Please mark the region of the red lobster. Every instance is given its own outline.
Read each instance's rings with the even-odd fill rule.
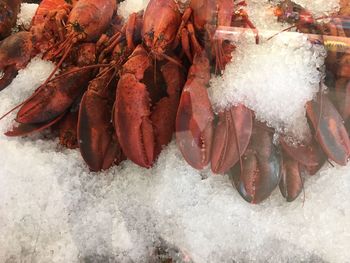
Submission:
[[[129,18],[127,22],[122,29],[110,38],[105,36],[99,41],[99,45],[105,46],[99,57],[99,62],[105,62],[107,54],[111,53],[111,60],[108,67],[101,69],[98,75],[90,83],[88,89],[84,94],[80,104],[78,124],[78,138],[80,151],[82,156],[92,171],[97,171],[108,168],[115,163],[121,162],[124,158],[112,121],[111,122],[115,94],[116,76],[122,66],[128,58],[134,48],[134,42],[140,42],[141,37],[140,33],[142,18],[142,13],[137,14],[133,13]]]
[[[294,200],[302,190],[302,173],[305,171],[310,174],[315,174],[321,167],[327,158],[335,162],[340,165],[346,165],[350,155],[350,143],[349,136],[344,125],[344,121],[337,110],[326,95],[319,93],[316,100],[308,102],[306,106],[306,110],[307,116],[313,128],[315,137],[308,145],[290,146],[281,139],[281,144],[283,151],[283,160],[282,179],[280,183],[280,189],[284,197],[289,201]],[[338,18],[332,16],[331,22],[327,24],[318,22],[309,11],[289,0],[282,1],[276,10],[276,15],[280,21],[296,24],[283,31],[285,31],[295,26],[300,31],[306,33],[312,33],[323,34],[327,46],[327,35],[341,36],[345,37],[344,31],[339,27]],[[335,71],[342,72],[345,68],[339,65],[337,61],[337,53],[333,51],[329,51],[326,63],[328,70]],[[348,101],[343,99],[348,96],[341,95],[343,101],[340,105],[343,118],[347,118],[347,113],[350,109]],[[341,81],[342,84],[337,85],[338,89],[345,82]],[[335,105],[339,105],[338,101]],[[342,75],[342,73],[337,74]]]
[[[182,94],[179,109],[177,115],[177,142],[182,153],[187,162],[195,168],[202,169],[211,162],[211,167],[214,173],[223,173],[229,170],[235,163],[239,161],[248,145],[252,128],[252,115],[250,110],[241,105],[234,106],[226,111],[219,113],[219,119],[217,127],[214,132],[214,127],[213,122],[214,118],[207,92],[205,87],[209,84],[210,73],[209,60],[196,38],[196,32],[205,30],[212,19],[210,7],[217,6],[217,20],[219,24],[214,26],[227,25],[231,25],[233,20],[243,18],[238,15],[235,17],[233,2],[222,0],[215,2],[216,6],[212,1],[194,1],[190,4],[193,9],[188,9],[186,14],[188,14],[186,24],[183,24],[181,31],[182,45],[188,50],[186,53],[190,60],[194,57],[193,64],[190,69],[188,78]],[[226,64],[231,58],[231,53],[234,49],[234,46],[226,41],[213,39],[213,34],[209,34],[210,41],[211,45],[208,51],[215,50],[214,54],[216,69],[222,70]],[[246,16],[242,20],[251,27],[253,26]],[[198,30],[189,22],[191,14],[193,15],[193,20]],[[194,56],[190,53],[192,49],[194,52]],[[187,41],[189,35],[191,41]]]
[[[175,128],[175,120],[181,88],[184,81],[182,70],[177,59],[172,57],[173,44],[182,16],[174,0],[151,0],[144,13],[141,32],[144,45],[138,45],[129,59],[123,66],[117,88],[116,101],[114,115],[114,123],[119,141],[126,156],[140,166],[148,168],[152,166],[160,152],[162,146],[170,142]]]
[[[22,105],[17,114],[16,120],[20,125],[13,127],[13,130],[6,133],[9,136],[22,136],[33,132],[42,130],[58,122],[72,105],[82,94],[90,79],[91,69],[84,64],[77,64],[81,67],[72,66],[68,68],[55,78],[47,83],[40,86]],[[91,64],[95,62],[95,44],[84,44],[80,47],[77,60],[81,63],[86,63]]]
[[[31,25],[30,32],[18,32],[8,37],[0,43],[0,71],[2,71],[4,75],[0,79],[0,91],[10,84],[17,74],[19,70],[24,68],[28,63],[32,57],[43,51],[45,51],[52,46],[58,39],[57,33],[57,21],[52,21],[51,17],[47,15],[53,10],[65,8],[68,6],[65,0],[43,0],[39,6],[34,17],[33,17]]]
[[[10,39],[6,39],[6,44],[2,43],[0,47],[0,55],[5,56],[7,59],[0,67],[5,73],[0,89],[4,88],[12,81],[18,70],[26,66],[30,59],[39,52],[46,52],[44,58],[49,59],[61,57],[54,71],[51,73],[46,82],[50,80],[65,60],[73,47],[79,42],[90,42],[99,38],[106,29],[109,24],[116,9],[116,0],[81,0],[72,6],[67,4],[65,0],[45,0],[41,2],[32,22],[30,33],[20,33],[10,36]],[[66,28],[63,26],[67,24]]]

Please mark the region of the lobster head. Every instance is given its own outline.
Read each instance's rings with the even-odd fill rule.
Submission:
[[[162,1],[156,0],[151,0],[144,14],[142,31],[143,41],[147,48],[149,50],[155,55],[158,60],[162,58],[161,54],[163,54],[170,49],[171,45],[175,39],[178,29],[181,23],[181,14],[176,3],[172,0],[166,0]]]

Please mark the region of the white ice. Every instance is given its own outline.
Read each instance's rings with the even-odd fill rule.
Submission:
[[[209,93],[216,111],[220,111],[232,105],[242,103],[255,112],[257,118],[280,132],[286,132],[297,139],[302,140],[308,133],[308,126],[305,115],[305,103],[312,99],[319,89],[319,84],[322,80],[322,69],[326,52],[322,45],[312,45],[305,35],[297,33],[283,33],[268,41],[264,41],[258,45],[249,41],[245,41],[243,36],[237,48],[233,53],[233,61],[227,65],[224,75],[212,78]]]
[[[126,20],[131,13],[138,12],[145,8],[147,5],[149,1],[150,0],[142,0],[132,1],[128,0],[130,1],[124,1],[120,3],[119,2],[118,10],[118,14],[120,15]]]
[[[22,26],[25,28],[29,28],[30,26],[31,20],[35,13],[38,7],[38,4],[22,3],[21,6],[21,10],[18,16],[17,20],[17,24],[18,26]]]
[[[8,138],[1,134],[10,127],[14,114],[0,122],[0,262],[149,262],[151,252],[162,239],[172,246],[178,248],[197,262],[349,262],[350,226],[350,167],[324,167],[320,173],[307,179],[303,194],[294,203],[285,203],[277,189],[268,200],[259,205],[246,204],[232,186],[227,176],[215,176],[207,171],[199,172],[186,165],[174,141],[164,149],[155,166],[148,170],[140,168],[128,161],[101,173],[90,173],[78,151],[63,149],[57,145],[57,139],[47,138],[47,134],[24,138]],[[0,115],[29,96],[52,69],[52,65],[35,58],[26,69],[21,71],[12,85],[0,93]],[[276,81],[277,76],[271,74],[271,82]],[[259,78],[261,71],[256,71],[255,76]],[[264,58],[262,53],[257,59]]]

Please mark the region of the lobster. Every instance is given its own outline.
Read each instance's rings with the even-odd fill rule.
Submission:
[[[97,1],[87,0],[73,1],[73,5],[67,4],[65,0],[45,0],[41,2],[32,21],[30,32],[26,34],[20,33],[12,35],[5,45],[0,45],[0,56],[3,54],[7,55],[12,63],[6,63],[0,66],[0,70],[5,72],[3,84],[0,88],[1,90],[8,85],[16,75],[18,70],[26,66],[31,58],[40,52],[44,52],[44,58],[50,60],[62,56],[56,67],[47,79],[45,85],[51,79],[65,60],[74,46],[79,42],[90,42],[99,38],[108,26],[116,9],[116,1],[112,0],[101,0]],[[28,43],[31,41],[31,45],[7,45],[13,43],[24,42]],[[25,54],[26,61],[21,57],[22,54]],[[67,24],[66,28],[63,26]]]
[[[49,127],[57,122],[59,123],[60,139],[61,144],[73,149],[78,144],[82,155],[82,156],[92,171],[97,171],[108,168],[114,163],[118,163],[124,159],[112,124],[111,125],[112,100],[114,92],[110,87],[114,85],[114,78],[120,67],[126,60],[132,49],[130,44],[126,47],[127,32],[133,35],[131,39],[138,42],[140,38],[140,18],[142,13],[138,14],[133,14],[127,23],[119,30],[120,26],[112,25],[113,29],[117,33],[109,39],[106,35],[102,36],[96,44],[81,44],[78,48],[78,54],[71,57],[75,58],[73,65],[77,64],[80,68],[73,68],[55,78],[47,83],[42,85],[36,93],[26,101],[19,112],[18,121],[24,122],[19,117],[25,114],[33,118],[37,118],[41,115],[47,115],[49,120],[34,120],[35,126],[32,121],[15,126],[12,131],[7,132],[7,136],[18,136],[23,135]],[[80,102],[78,118],[74,123],[75,115],[71,111],[67,114],[64,113],[70,108],[73,103],[80,101],[80,95],[84,93]],[[103,66],[100,70],[99,74],[89,84],[87,91],[83,92],[89,80],[89,73],[92,68]],[[96,61],[95,54],[96,45],[100,52],[98,61],[105,63],[109,60],[105,56],[112,51],[112,58],[109,64],[98,65],[90,65]],[[41,92],[46,86],[50,86],[51,96],[42,96]],[[64,87],[61,82],[65,76],[71,85]],[[75,75],[80,76],[77,74],[83,74],[85,78],[74,79]],[[139,30],[134,30],[134,34],[127,29],[133,29],[135,25]],[[56,106],[52,101],[60,101]],[[96,113],[96,108],[101,109]],[[39,111],[34,110],[39,107]],[[117,17],[117,21],[121,22]]]
[[[101,50],[98,60],[101,63],[109,62],[107,67],[100,69],[99,73],[90,83],[87,90],[84,94],[80,103],[78,123],[78,138],[80,151],[82,156],[89,167],[91,171],[99,171],[102,169],[107,169],[114,164],[119,164],[124,158],[114,127],[113,123],[111,122],[114,102],[116,81],[118,80],[117,76],[120,69],[134,49],[134,43],[139,43],[141,38],[142,11],[138,14],[134,13],[129,16],[128,20],[119,31],[117,24],[114,33],[110,39],[106,34],[101,37],[97,44]],[[96,112],[96,107],[100,110]],[[107,56],[111,53],[111,57]]]
[[[88,83],[92,69],[84,64],[78,64],[78,66],[71,66],[66,69],[59,75],[47,83],[42,85],[27,99],[19,106],[21,106],[17,114],[16,121],[20,125],[15,125],[12,130],[5,133],[8,136],[21,136],[29,134],[35,131],[40,131],[55,124],[62,119],[68,110],[79,98],[82,94]],[[83,63],[92,64],[95,60],[95,44],[88,43],[81,45],[76,61]]]
[[[63,0],[42,0],[31,23],[31,27],[29,32],[19,32],[11,35],[5,39],[0,44],[0,71],[4,73],[0,79],[0,90],[1,90],[8,86],[16,76],[18,74],[18,70],[22,69],[27,65],[31,58],[39,53],[51,48],[58,39],[56,32],[57,26],[56,22],[52,22],[50,17],[47,16],[51,9],[67,8],[67,3]]]
[[[142,44],[139,44],[121,70],[120,77],[117,87],[114,115],[114,122],[116,133],[123,151],[127,158],[139,165],[147,168],[151,167],[161,151],[162,146],[170,142],[175,128],[175,121],[181,88],[184,82],[184,78],[182,70],[183,66],[173,54],[175,37],[183,16],[174,0],[151,0],[144,13],[141,28]]]
[[[306,104],[306,114],[313,131],[314,137],[308,144],[304,144],[291,146],[282,139],[280,141],[282,157],[281,162],[281,180],[279,185],[281,193],[285,197],[287,201],[293,201],[301,192],[303,185],[302,174],[307,173],[311,175],[316,173],[320,169],[327,158],[340,165],[346,165],[350,154],[349,141],[349,136],[343,123],[343,119],[329,98],[320,92],[319,92],[316,99]],[[345,32],[336,24],[337,18],[331,16],[332,20],[329,24],[317,22],[318,20],[327,17],[314,18],[310,12],[301,6],[289,0],[285,0],[280,3],[275,10],[275,14],[280,22],[286,22],[293,25],[282,31],[286,31],[294,27],[300,32],[311,34],[324,34],[319,40],[323,38],[326,46],[328,41],[333,39],[329,35],[345,37]],[[329,71],[346,71],[341,65],[338,70],[337,55],[335,51],[329,50],[326,64]],[[343,109],[344,116],[348,110]]]
[[[21,0],[1,0],[0,3],[0,40],[4,39],[5,38],[10,35],[11,31],[11,30],[15,25],[17,20],[17,16],[20,10]]]
[[[113,104],[113,93],[111,87],[115,86],[113,79],[113,72],[103,72],[102,70],[101,74],[91,81],[86,92],[84,94],[81,101],[79,109],[79,115],[77,125],[79,148],[83,158],[92,171],[99,171],[103,169],[107,169],[115,163],[118,164],[123,160],[123,155],[116,137],[111,119]]]
[[[211,168],[214,173],[223,173],[228,171],[240,159],[248,145],[252,129],[252,114],[250,110],[241,105],[236,105],[218,114],[218,122],[215,130],[213,122],[214,117],[211,106],[205,86],[209,85],[210,71],[210,61],[208,57],[205,53],[211,53],[213,48],[217,52],[214,52],[215,64],[215,71],[224,69],[224,65],[231,60],[231,54],[235,47],[226,41],[218,40],[213,40],[213,34],[209,35],[211,46],[208,50],[204,51],[196,37],[196,32],[202,32],[210,21],[211,17],[210,7],[215,4],[209,1],[195,1],[190,4],[192,8],[187,9],[186,24],[183,23],[181,29],[181,36],[182,44],[185,48],[186,54],[190,60],[193,58],[193,64],[190,69],[187,81],[182,94],[179,109],[177,115],[177,142],[182,153],[187,162],[196,169],[202,169],[211,162]],[[219,25],[231,25],[235,19],[242,18],[234,15],[233,3],[229,1],[217,1],[218,13],[217,18]],[[244,17],[244,24],[252,25],[248,18]],[[192,13],[194,24],[189,21]],[[195,53],[192,57],[191,50]]]
[[[171,62],[163,63],[153,66],[152,60],[145,49],[142,45],[138,45],[127,62],[123,66],[119,82],[117,87],[116,100],[114,115],[114,122],[117,135],[124,153],[130,160],[139,165],[147,168],[151,167],[161,150],[162,146],[170,142],[174,131],[176,112],[179,102],[180,90],[183,84],[184,78],[178,65]],[[165,96],[159,96],[161,89],[164,85],[167,91],[162,91]],[[152,78],[156,75],[156,79]]]
[[[45,59],[51,60],[60,58],[55,68],[45,82],[46,83],[51,79],[67,57],[74,46],[76,46],[78,42],[90,42],[99,39],[109,25],[116,10],[117,5],[115,0],[80,0],[73,6],[71,10],[53,10],[55,19],[59,22],[57,30],[61,37],[61,41],[43,55]],[[62,28],[61,18],[67,16],[68,16],[66,28]]]

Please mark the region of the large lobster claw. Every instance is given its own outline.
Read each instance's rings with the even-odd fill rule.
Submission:
[[[349,136],[344,125],[344,122],[340,115],[334,106],[328,98],[319,94],[317,101],[309,101],[306,107],[307,115],[311,122],[315,131],[316,140],[317,140],[328,157],[335,162],[340,165],[346,165],[348,159],[350,154],[350,143]]]
[[[259,203],[268,197],[277,186],[280,180],[281,173],[280,158],[276,148],[273,143],[271,132],[262,123],[254,123],[251,140],[242,158],[241,165],[236,165],[230,172],[233,183],[242,197],[249,203]]]
[[[111,84],[109,83],[112,77],[113,79],[113,71],[111,74],[107,74],[96,78],[90,82],[88,89],[84,94],[80,104],[80,107],[78,121],[78,139],[80,151],[83,158],[92,171],[99,171],[102,169],[109,169],[115,162],[120,163],[124,158],[111,121],[112,115],[113,96],[110,88]]]
[[[0,42],[0,71],[1,75],[0,80],[0,90],[6,88],[12,81],[16,77],[18,70],[25,67],[29,61],[31,57],[33,49],[32,41],[31,39],[32,35],[28,32],[19,32],[12,35]]]
[[[211,150],[213,130],[213,122],[214,116],[213,112],[206,88],[209,82],[210,76],[209,65],[209,61],[204,52],[200,53],[196,53],[193,60],[193,64],[190,68],[187,81],[182,92],[182,93],[176,119],[176,138],[178,146],[185,160],[193,167],[197,169],[202,169],[209,163]]]
[[[183,81],[174,81],[175,78],[184,79],[179,75],[174,73],[180,70],[176,65],[171,65],[177,68],[171,69],[169,64],[162,65],[160,72],[157,67],[153,67],[152,59],[140,44],[134,51],[130,58],[124,65],[117,89],[114,119],[115,126],[118,138],[124,153],[129,159],[140,166],[148,168],[152,166],[160,151],[161,144],[166,144],[170,141],[174,131],[174,125],[179,96],[178,93]],[[159,88],[164,88],[166,85],[166,96],[159,99]],[[170,123],[169,127],[164,127],[164,125],[169,125],[165,121]],[[163,74],[172,74],[167,76]]]
[[[158,101],[152,113],[151,118],[153,124],[155,128],[156,138],[156,145],[155,152],[156,156],[159,155],[162,146],[167,144],[171,141],[175,129],[176,117],[177,110],[179,105],[180,93],[185,81],[185,77],[182,71],[178,66],[171,62],[169,62],[161,67],[161,71],[165,81],[167,88],[168,96],[164,97]]]
[[[20,123],[38,123],[47,122],[55,118],[65,112],[82,93],[87,86],[89,79],[90,69],[82,69],[73,67],[64,73],[66,77],[61,77],[59,76],[51,81],[47,84],[42,86],[38,89],[35,92],[24,104],[20,109],[17,115],[16,121]]]
[[[253,119],[252,112],[242,104],[239,104],[219,113],[219,121],[214,136],[211,159],[211,168],[214,173],[224,173],[234,166],[245,152],[250,140],[253,124]]]

